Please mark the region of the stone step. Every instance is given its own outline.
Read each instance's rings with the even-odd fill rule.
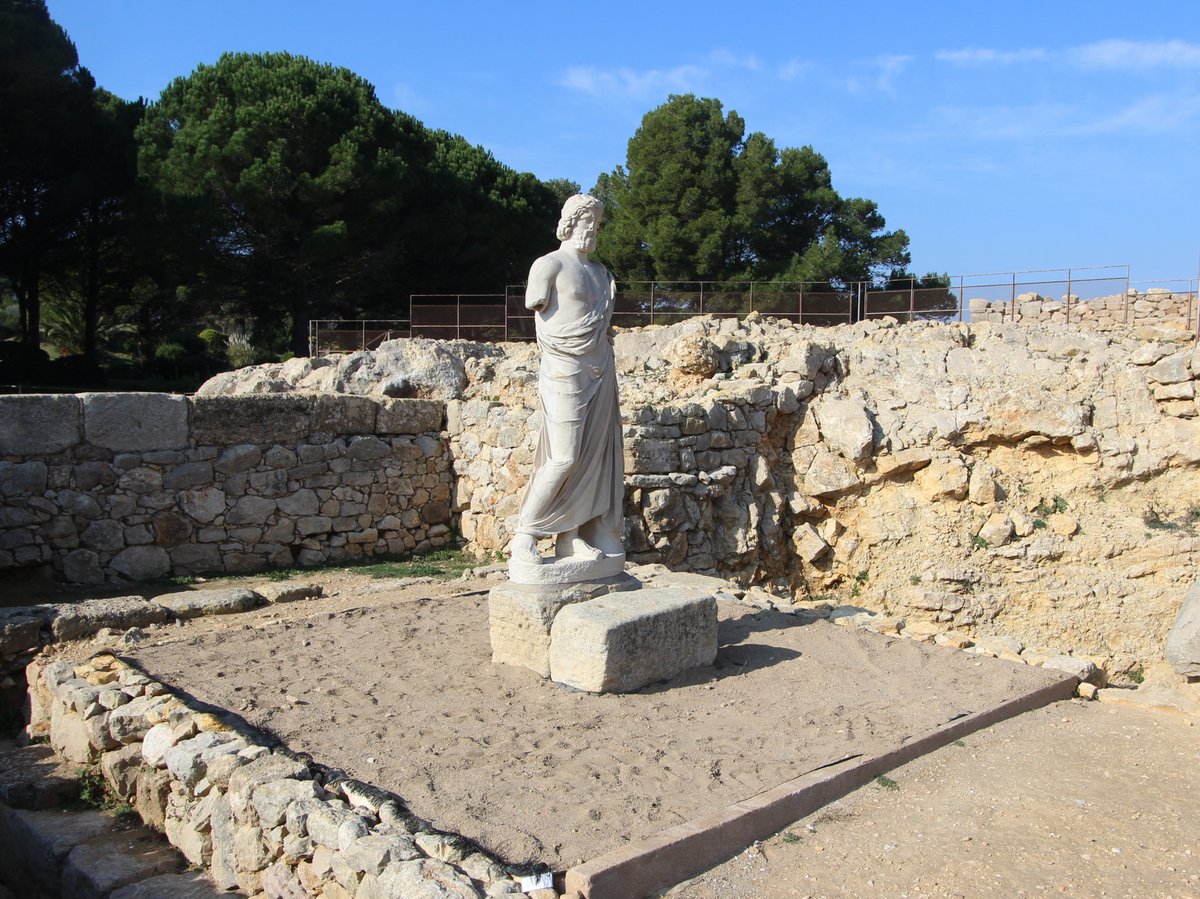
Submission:
[[[0,802],[12,808],[31,810],[55,808],[78,797],[79,790],[77,767],[61,760],[47,744],[36,744],[27,746],[0,748]]]

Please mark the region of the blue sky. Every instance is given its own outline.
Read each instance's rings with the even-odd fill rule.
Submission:
[[[568,177],[590,188],[598,174],[624,162],[626,143],[645,113],[676,92],[717,98],[782,146],[811,145],[828,159],[839,192],[876,200],[889,225],[909,232],[914,270],[962,273],[1130,264],[1134,280],[1197,277],[1200,252],[1200,2],[1131,2],[883,3],[796,2],[781,12],[762,2],[646,2],[488,4],[287,0],[47,0],[52,17],[66,28],[100,85],[123,97],[155,99],[169,82],[228,51],[286,51],[349,68],[373,83],[382,102],[486,147],[503,163],[543,178]]]

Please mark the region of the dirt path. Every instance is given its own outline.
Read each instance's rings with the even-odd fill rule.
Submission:
[[[318,760],[402,795],[416,813],[471,838],[510,861],[543,860],[559,870],[620,845],[714,811],[849,754],[881,752],[967,713],[976,712],[1057,679],[1050,672],[722,601],[718,665],[626,696],[597,696],[570,691],[523,669],[490,663],[485,582],[403,585],[349,579],[326,588],[337,596],[169,627],[124,655],[204,701],[231,709]]]
[[[891,772],[895,788],[868,785],[711,871],[668,892],[671,899],[778,899],[790,897],[995,897],[1060,895],[1086,897],[1200,897],[1200,791],[1195,783],[1200,767],[1200,728],[1195,717],[1079,700],[1057,704],[996,725]]]

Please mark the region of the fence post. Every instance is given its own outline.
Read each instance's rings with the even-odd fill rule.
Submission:
[[[910,279],[910,314],[908,322],[911,323],[915,320],[915,279]]]
[[[1071,318],[1072,286],[1072,270],[1068,268],[1067,290],[1065,299],[1066,303],[1065,311],[1066,317],[1066,324],[1070,324]]]
[[[1012,274],[1011,299],[1011,311],[1010,315],[1012,323],[1017,323],[1016,290],[1016,284],[1015,273]]]

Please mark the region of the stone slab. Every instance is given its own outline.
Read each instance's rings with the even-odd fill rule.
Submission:
[[[720,811],[668,829],[652,837],[627,844],[566,871],[564,888],[592,899],[621,899],[625,897],[654,895],[724,861],[749,846],[907,762],[993,724],[1073,695],[1077,679],[1065,676],[1060,681],[1033,690],[991,708],[959,718],[881,754],[839,758]]]
[[[551,680],[593,693],[630,692],[695,667],[712,665],[717,655],[717,609],[714,595],[685,588],[644,589],[628,596],[610,595],[564,607],[555,618],[551,630],[549,661]]]
[[[185,448],[188,444],[188,423],[189,405],[186,397],[159,393],[91,393],[82,395],[84,432],[87,442],[95,446],[123,452],[141,452]]]
[[[147,600],[140,596],[125,596],[104,598],[48,607],[52,622],[51,627],[55,640],[71,640],[91,636],[104,627],[122,630],[134,627],[144,627],[166,621],[167,613],[158,603]]]
[[[1167,637],[1165,655],[1177,673],[1191,677],[1200,676],[1200,579],[1197,579],[1185,595],[1175,621]]]
[[[618,575],[624,570],[625,553],[608,555],[596,560],[569,558],[545,558],[541,564],[528,563],[514,558],[510,559],[508,569],[510,581],[515,584],[540,585],[565,585],[597,580]]]
[[[563,586],[518,584],[508,583],[493,588],[489,594],[489,625],[493,663],[517,665],[529,668],[543,677],[550,677],[549,656],[551,627],[555,617],[564,606],[593,599],[606,594],[641,589],[641,581],[623,573],[609,578]]]
[[[69,395],[32,394],[34,395],[0,396],[0,455],[22,455],[58,453],[80,442],[82,429],[81,405],[77,396]]]
[[[254,591],[242,588],[226,588],[222,589],[196,590],[184,591],[157,596],[154,601],[171,612],[177,618],[186,619],[211,615],[238,613],[246,611],[265,604],[263,597]]]
[[[220,889],[200,872],[194,871],[183,874],[164,874],[118,889],[111,894],[110,899],[192,899],[228,899],[245,894],[228,892]]]
[[[3,848],[4,863],[0,867],[0,879],[23,896],[54,896],[69,895],[62,891],[61,871],[66,858],[75,847],[110,831],[113,826],[113,818],[99,811],[89,811],[67,814],[57,811],[30,811],[14,809],[0,804],[0,844]]]
[[[145,827],[137,827],[126,830],[113,830],[77,846],[69,854],[62,871],[62,895],[88,899],[103,899],[118,889],[158,875],[179,873],[187,866],[183,857],[157,834]]]

